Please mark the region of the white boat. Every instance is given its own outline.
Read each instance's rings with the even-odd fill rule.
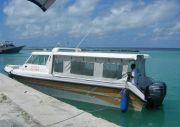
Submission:
[[[162,103],[166,94],[166,84],[162,82],[155,82],[146,76],[145,69],[145,62],[149,55],[145,54],[129,54],[115,53],[89,52],[85,52],[80,49],[66,48],[55,48],[50,52],[33,52],[26,62],[22,65],[6,65],[5,70],[10,76],[24,83],[32,83],[49,87],[60,92],[66,93],[70,95],[68,98],[76,99],[81,101],[90,102],[98,104],[120,108],[122,97],[122,90],[125,89],[128,91],[128,103],[130,107],[138,111],[141,111],[143,107],[159,107]],[[140,74],[138,77],[138,82],[135,86],[131,81],[131,77],[127,74],[130,70],[129,66],[134,62]]]

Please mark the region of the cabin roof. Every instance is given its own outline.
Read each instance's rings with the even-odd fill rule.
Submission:
[[[36,55],[34,54],[39,55],[49,55],[51,54],[56,55],[67,56],[82,57],[97,58],[103,58],[118,59],[124,59],[133,60],[137,60],[138,55],[139,56],[143,56],[145,59],[149,57],[149,55],[147,54],[130,54],[114,53],[107,53],[91,52],[34,52],[31,54]]]

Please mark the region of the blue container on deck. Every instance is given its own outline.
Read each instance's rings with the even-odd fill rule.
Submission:
[[[128,90],[126,89],[122,89],[121,94],[121,101],[120,108],[122,112],[126,112],[128,108]]]

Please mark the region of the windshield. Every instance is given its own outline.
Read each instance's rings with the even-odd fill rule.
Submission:
[[[48,59],[49,55],[32,55],[27,62],[29,64],[43,65],[46,65],[46,63]]]

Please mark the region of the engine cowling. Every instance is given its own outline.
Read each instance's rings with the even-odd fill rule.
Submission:
[[[149,108],[156,108],[160,106],[161,104],[162,106],[162,103],[166,94],[167,88],[166,89],[166,84],[163,82],[154,82],[154,83],[146,87],[145,93],[145,97],[147,101],[147,103],[146,107]]]

